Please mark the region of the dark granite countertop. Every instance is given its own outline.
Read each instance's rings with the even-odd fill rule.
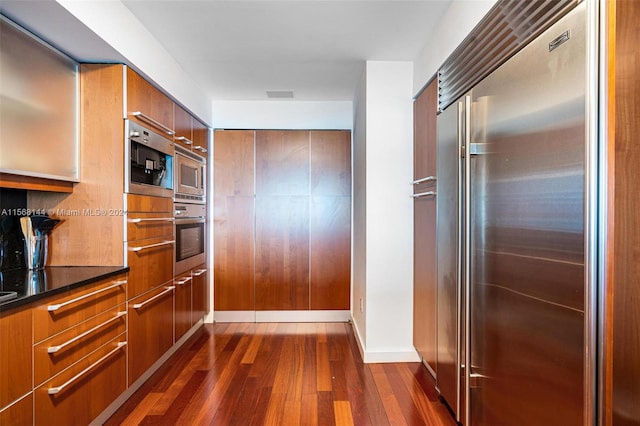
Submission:
[[[23,269],[0,272],[0,312],[4,312],[49,296],[59,294],[128,271],[129,267],[115,266],[56,266],[34,271]]]

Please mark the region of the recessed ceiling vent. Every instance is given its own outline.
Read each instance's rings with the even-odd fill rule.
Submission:
[[[267,97],[270,98],[286,99],[287,98],[294,98],[294,92],[291,90],[272,90],[270,91],[266,91]]]

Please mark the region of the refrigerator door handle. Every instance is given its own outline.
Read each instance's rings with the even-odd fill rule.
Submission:
[[[464,398],[465,410],[465,426],[471,426],[471,404],[470,397],[471,361],[471,311],[470,299],[471,295],[470,278],[471,258],[471,234],[469,230],[471,229],[471,181],[470,177],[471,171],[471,148],[470,137],[471,133],[470,129],[471,121],[471,96],[465,96],[464,103],[464,146],[469,148],[464,158],[464,231],[463,280],[464,302],[464,359],[464,365],[468,367],[464,369],[465,380]]]

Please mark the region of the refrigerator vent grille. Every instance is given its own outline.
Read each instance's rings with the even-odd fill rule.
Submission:
[[[488,13],[459,46],[445,61],[438,72],[438,110],[442,111],[534,38],[583,0],[500,0]]]

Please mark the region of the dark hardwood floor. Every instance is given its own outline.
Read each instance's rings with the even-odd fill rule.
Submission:
[[[321,425],[452,425],[456,425],[446,408],[439,400],[429,373],[418,363],[363,364],[357,346],[351,325],[347,323],[252,323],[208,324],[185,345],[108,420],[107,425]]]

